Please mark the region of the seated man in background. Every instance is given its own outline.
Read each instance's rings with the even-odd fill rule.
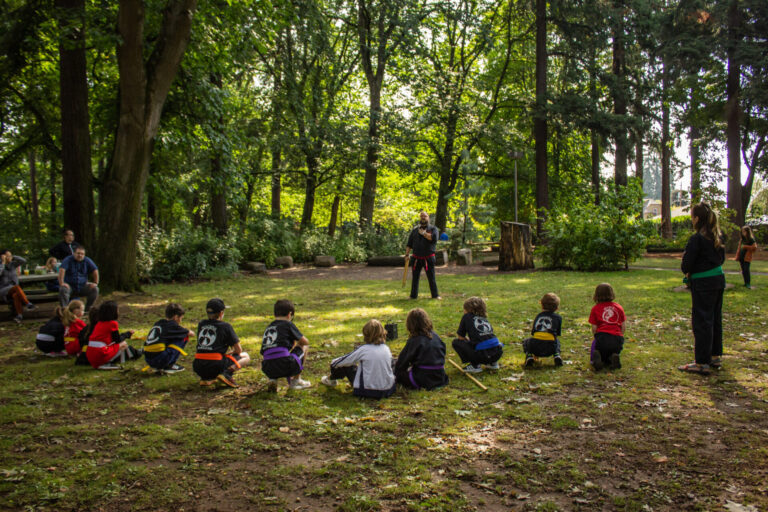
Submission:
[[[74,254],[65,258],[61,263],[58,280],[60,288],[59,291],[59,299],[62,307],[66,307],[72,297],[83,296],[86,298],[85,312],[89,311],[91,307],[98,297],[99,292],[98,288],[99,278],[98,268],[92,260],[85,256],[85,248],[79,246],[74,249]]]

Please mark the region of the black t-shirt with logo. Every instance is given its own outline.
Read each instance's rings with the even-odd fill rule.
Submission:
[[[457,332],[458,336],[467,337],[474,344],[494,338],[495,336],[491,325],[487,318],[481,316],[477,316],[471,313],[465,313],[462,317]]]
[[[415,256],[427,257],[436,252],[436,246],[439,236],[438,229],[432,225],[427,225],[425,229],[432,235],[432,240],[429,240],[420,234],[418,230],[422,227],[419,223],[410,233],[406,246],[412,249]]]
[[[149,346],[162,343],[166,345],[173,344],[177,344],[186,341],[189,333],[187,329],[179,325],[176,321],[168,319],[161,319],[154,324],[148,334],[145,342],[145,346]]]
[[[558,314],[553,312],[543,311],[536,316],[534,320],[531,332],[532,335],[538,332],[547,332],[557,337],[561,335],[562,317]]]
[[[240,342],[231,324],[222,321],[206,319],[202,321],[198,324],[197,337],[197,352],[202,353],[218,353],[225,354],[229,348]]]
[[[293,348],[294,341],[301,339],[304,336],[292,322],[285,320],[274,320],[266,329],[263,336],[261,352],[262,354],[267,350],[279,347],[283,347],[289,350]]]

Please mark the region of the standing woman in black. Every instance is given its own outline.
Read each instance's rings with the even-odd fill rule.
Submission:
[[[703,374],[711,374],[711,367],[720,368],[723,351],[722,336],[722,306],[725,281],[722,265],[725,259],[725,250],[716,214],[707,203],[699,203],[692,208],[691,215],[695,233],[689,238],[682,261],[681,269],[690,283],[692,302],[692,326],[695,342],[695,362],[680,366],[678,370]]]

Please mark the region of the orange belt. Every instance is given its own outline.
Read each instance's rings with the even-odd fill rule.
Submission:
[[[209,360],[221,360],[225,357],[229,358],[238,368],[242,368],[238,362],[235,358],[230,355],[224,355],[220,353],[201,353],[197,352],[194,359]]]

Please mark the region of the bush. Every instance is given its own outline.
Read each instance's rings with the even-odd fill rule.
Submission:
[[[556,210],[549,212],[545,223],[546,243],[541,249],[544,265],[549,268],[571,268],[590,271],[628,268],[629,263],[642,255],[647,238],[653,233],[652,225],[640,218],[641,189],[633,184],[619,189],[611,188],[602,196],[600,205],[589,204],[572,206],[566,211]]]
[[[231,274],[237,270],[237,266],[241,255],[230,237],[219,238],[211,230],[196,228],[177,229],[169,234],[158,228],[145,228],[139,234],[137,263],[140,280],[158,280],[163,281],[204,277],[218,277]]]

